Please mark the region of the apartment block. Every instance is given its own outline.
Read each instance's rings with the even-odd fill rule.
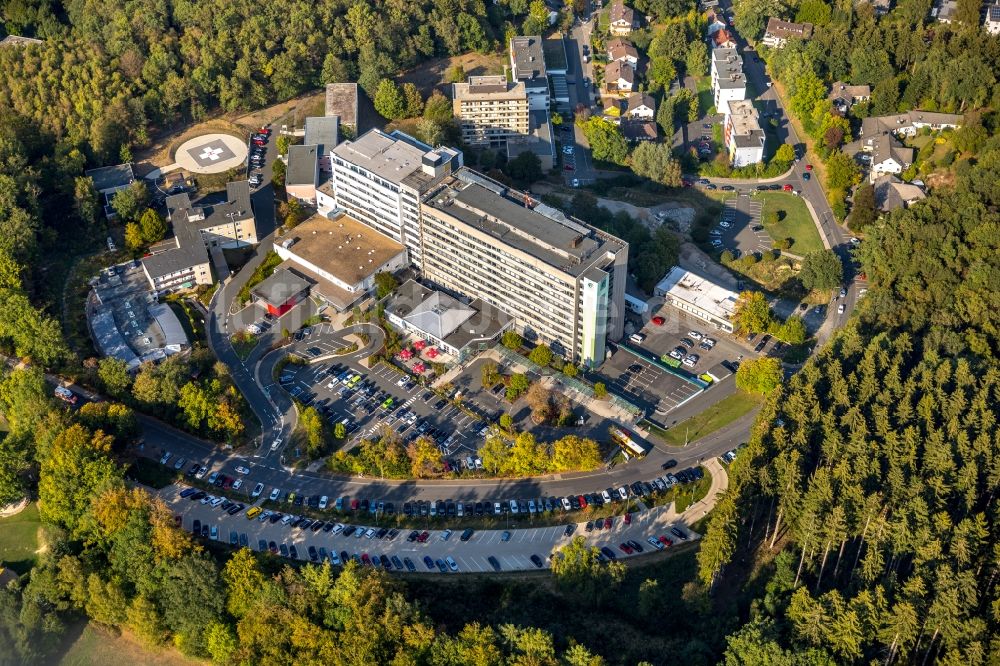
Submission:
[[[757,111],[750,100],[729,101],[730,112],[726,115],[724,131],[725,142],[727,146],[732,166],[738,168],[763,161],[763,154],[765,135],[759,124]]]
[[[462,166],[462,152],[446,147],[433,148],[402,132],[387,133],[374,129],[354,140],[341,142],[334,150],[331,157],[333,173],[331,180],[318,188],[320,199],[328,203],[319,210],[327,214],[333,212],[328,202],[332,199],[332,208],[348,212],[352,217],[405,246],[409,252],[411,260],[419,267],[422,263],[419,218],[420,197],[432,186]]]
[[[529,103],[524,82],[508,82],[504,75],[492,76],[472,76],[466,83],[453,83],[453,112],[460,125],[463,142],[469,145],[503,147],[511,137],[524,136],[529,133]]]
[[[717,110],[724,114],[728,112],[729,102],[746,99],[746,78],[743,68],[743,61],[736,48],[717,48],[712,50],[711,73],[711,79],[714,96],[714,104]]]
[[[530,110],[548,110],[550,101],[549,87],[542,38],[538,36],[515,36],[510,39],[509,50],[513,79],[524,84],[528,97]]]
[[[620,340],[624,326],[624,297],[628,248],[627,243],[465,167],[445,179],[426,194],[421,203],[421,249],[423,278],[444,288],[476,299],[512,315],[515,327],[529,339],[548,343],[555,352],[591,366],[603,362],[608,340]]]

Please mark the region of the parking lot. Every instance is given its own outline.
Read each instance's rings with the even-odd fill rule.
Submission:
[[[389,569],[422,572],[481,572],[497,570],[530,570],[549,567],[549,557],[553,549],[566,545],[574,536],[583,536],[588,544],[608,549],[619,559],[662,549],[648,541],[662,537],[675,544],[700,538],[680,522],[672,506],[661,506],[632,514],[628,524],[620,517],[613,519],[608,529],[593,528],[589,532],[585,523],[511,530],[479,530],[466,536],[455,530],[423,530],[420,541],[411,537],[415,531],[380,528],[375,514],[371,516],[372,522],[347,531],[342,523],[324,523],[294,527],[295,520],[273,520],[263,513],[248,519],[249,505],[231,516],[221,505],[183,498],[179,494],[183,487],[174,485],[159,492],[186,531],[193,531],[197,519],[200,536],[205,529],[206,538],[259,551],[275,549],[284,556],[297,560],[329,559],[335,564],[349,558]],[[627,552],[621,544],[636,541],[642,550]],[[378,565],[374,562],[383,555],[387,558]],[[449,567],[441,566],[450,558]],[[359,520],[368,517],[358,513]]]
[[[481,441],[479,430],[485,425],[478,416],[459,409],[436,393],[407,379],[395,369],[383,363],[367,369],[358,364],[332,359],[302,365],[288,364],[283,370],[279,382],[290,395],[305,405],[315,407],[330,424],[343,423],[349,435],[348,449],[363,439],[378,436],[384,428],[394,432],[405,442],[411,441],[421,434],[429,436],[436,441],[443,455],[456,457],[450,464],[462,465],[465,457],[476,452]],[[320,326],[303,330],[303,339],[296,354],[310,361],[334,353],[336,344],[319,340]],[[311,336],[317,338],[313,344],[308,344]]]
[[[653,365],[640,357],[620,348],[600,369],[602,375],[606,377],[609,388],[613,391],[624,395],[641,407],[654,412],[661,417],[673,409],[691,399],[701,392],[698,387]]]
[[[737,257],[748,253],[768,251],[772,249],[772,240],[761,222],[761,204],[745,193],[725,200],[723,211],[718,225],[710,232],[713,246],[720,251],[729,249]]]

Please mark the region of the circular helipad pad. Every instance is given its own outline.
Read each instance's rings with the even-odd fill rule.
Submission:
[[[248,148],[245,140],[226,134],[215,133],[203,135],[184,142],[177,150],[174,161],[182,168],[192,173],[210,174],[224,172],[232,168],[237,168],[245,165],[248,152]]]

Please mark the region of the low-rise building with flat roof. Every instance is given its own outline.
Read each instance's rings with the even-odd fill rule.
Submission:
[[[357,131],[358,127],[359,105],[359,89],[357,83],[327,83],[325,91],[325,117],[337,116],[340,124],[352,127]]]
[[[276,317],[282,316],[307,297],[314,282],[293,269],[282,264],[268,277],[251,289],[251,301],[263,308],[270,314]]]
[[[335,116],[326,117],[319,116],[306,118],[305,127],[304,144],[317,146],[318,161],[320,180],[328,178],[332,172],[331,157],[332,151],[339,142],[339,117]]]
[[[763,154],[765,139],[765,134],[760,126],[757,112],[751,100],[735,100],[729,102],[729,113],[725,116],[724,136],[732,165],[738,168],[763,161]]]
[[[732,321],[739,295],[735,292],[675,265],[655,287],[653,295],[665,298],[666,303],[685,312],[692,314],[720,330],[731,333],[734,329]]]
[[[287,194],[309,204],[316,204],[316,188],[319,183],[319,148],[316,144],[290,145],[288,149],[285,185]]]
[[[469,145],[500,147],[507,143],[508,138],[529,135],[529,109],[528,96],[523,82],[508,82],[504,75],[469,77],[468,82],[453,84],[453,112],[460,125],[463,142]]]
[[[111,202],[114,196],[118,191],[128,188],[135,180],[133,168],[131,163],[96,168],[85,171],[85,176],[91,178],[94,188],[104,200],[104,211],[106,218],[111,219],[117,215],[111,206]]]
[[[516,36],[511,38],[509,46],[509,51],[513,80],[524,83],[529,102],[530,110],[548,110],[550,101],[549,86],[541,36]]]
[[[468,301],[457,299],[441,291],[433,290],[413,280],[409,280],[395,290],[385,303],[384,312],[389,323],[404,333],[409,333],[434,345],[461,362],[471,355],[489,349],[505,331],[513,327],[514,319],[504,311],[479,299]]]
[[[274,241],[275,252],[285,261],[284,265],[312,282],[311,294],[321,298],[339,311],[345,311],[374,288],[375,274],[383,271],[392,273],[406,267],[409,263],[406,249],[403,245],[376,231],[347,214],[340,214],[332,219],[316,214]]]
[[[543,171],[549,171],[554,168],[555,160],[555,144],[553,140],[551,123],[547,112],[541,111],[532,111],[529,115],[530,119],[529,132],[525,135],[511,136],[507,143],[507,150],[508,160],[513,159],[525,152],[531,152],[538,158]]]

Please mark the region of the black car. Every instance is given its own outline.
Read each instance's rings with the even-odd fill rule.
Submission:
[[[274,541],[269,541],[268,544],[268,550],[273,554],[277,554],[279,551],[277,545]]]
[[[538,554],[533,554],[530,558],[533,564],[538,568],[542,568],[543,564],[542,558]]]
[[[566,526],[564,532],[565,536],[572,536],[576,529],[576,523],[571,523]]]
[[[296,496],[293,502],[294,507],[295,506],[302,506],[303,504],[303,498],[300,494],[299,496]]]
[[[691,472],[695,477],[698,481],[704,477],[704,473],[701,467],[691,468]]]
[[[416,530],[414,530],[407,536],[406,541],[411,543],[415,541],[419,535],[419,532]]]
[[[391,528],[386,536],[387,541],[388,540],[393,540],[397,537],[399,533],[398,529],[393,528],[392,530]]]
[[[227,513],[232,516],[234,516],[239,513],[243,510],[245,505],[241,503],[237,503],[230,508]]]
[[[388,532],[388,529],[383,527],[378,529],[375,535],[375,538],[381,539],[385,537],[385,536]]]
[[[477,516],[482,516],[484,512],[483,502],[476,502],[474,510],[474,514]]]
[[[268,519],[270,524],[275,524],[281,520],[284,516],[280,513],[273,513]]]
[[[675,527],[670,530],[671,534],[682,540],[687,540],[688,536],[684,532],[679,529]]]
[[[643,552],[643,547],[637,541],[633,540],[628,540],[626,543],[632,547],[637,553]]]
[[[204,538],[208,538],[210,529],[208,524],[203,524],[201,530],[201,536]]]
[[[402,570],[404,567],[402,561],[395,555],[391,557],[391,561],[394,567],[399,570]]]
[[[318,560],[318,554],[315,546],[310,545],[308,548],[308,553],[310,560],[314,562]]]
[[[355,532],[357,528],[353,525],[349,525],[343,530],[342,535],[346,537],[351,535]]]
[[[192,534],[195,536],[200,536],[201,532],[201,524],[199,519],[195,519],[193,523],[192,530]]]
[[[609,560],[616,560],[617,557],[613,550],[606,546],[601,548],[601,553],[605,555]]]
[[[413,515],[413,508],[411,504],[412,503],[406,502],[408,503],[404,503],[403,510],[403,512],[405,516],[409,516]]]
[[[434,409],[438,411],[442,409],[447,405],[447,401],[442,399],[438,401],[434,404]]]
[[[279,547],[279,551],[281,556],[284,557],[288,557],[289,553],[288,547],[285,543],[281,543]]]
[[[408,557],[404,557],[403,561],[407,570],[410,572],[415,572],[416,568],[412,560]]]
[[[474,533],[474,529],[470,528],[465,529],[460,537],[460,541],[465,542],[469,540]]]
[[[335,524],[332,522],[328,522],[323,526],[322,530],[326,533],[329,533],[334,528]]]
[[[296,546],[293,544],[289,546],[289,553],[292,559],[298,559],[298,554]]]
[[[263,539],[259,539],[258,542],[258,550],[259,552],[263,552],[267,550],[268,546],[267,541]]]
[[[310,519],[307,518],[297,525],[298,528],[304,530],[309,528],[314,522]]]
[[[190,496],[190,500],[195,501],[201,500],[207,496],[207,492],[200,490]]]
[[[189,469],[187,474],[189,475],[187,476],[194,476],[197,472],[199,470],[200,466],[198,463],[194,463]]]
[[[385,554],[381,554],[378,558],[383,568],[388,571],[392,569],[392,564],[389,559]]]
[[[665,470],[673,468],[677,465],[677,461],[674,459],[670,459],[661,464],[661,469]]]
[[[340,558],[342,563],[345,564],[351,559],[347,551],[346,550],[340,552]]]
[[[488,561],[494,570],[498,572],[501,571],[501,566],[499,562],[496,557],[492,555],[488,557]]]
[[[324,521],[320,520],[317,521],[312,524],[311,529],[314,532],[316,532],[323,528],[325,525]]]

